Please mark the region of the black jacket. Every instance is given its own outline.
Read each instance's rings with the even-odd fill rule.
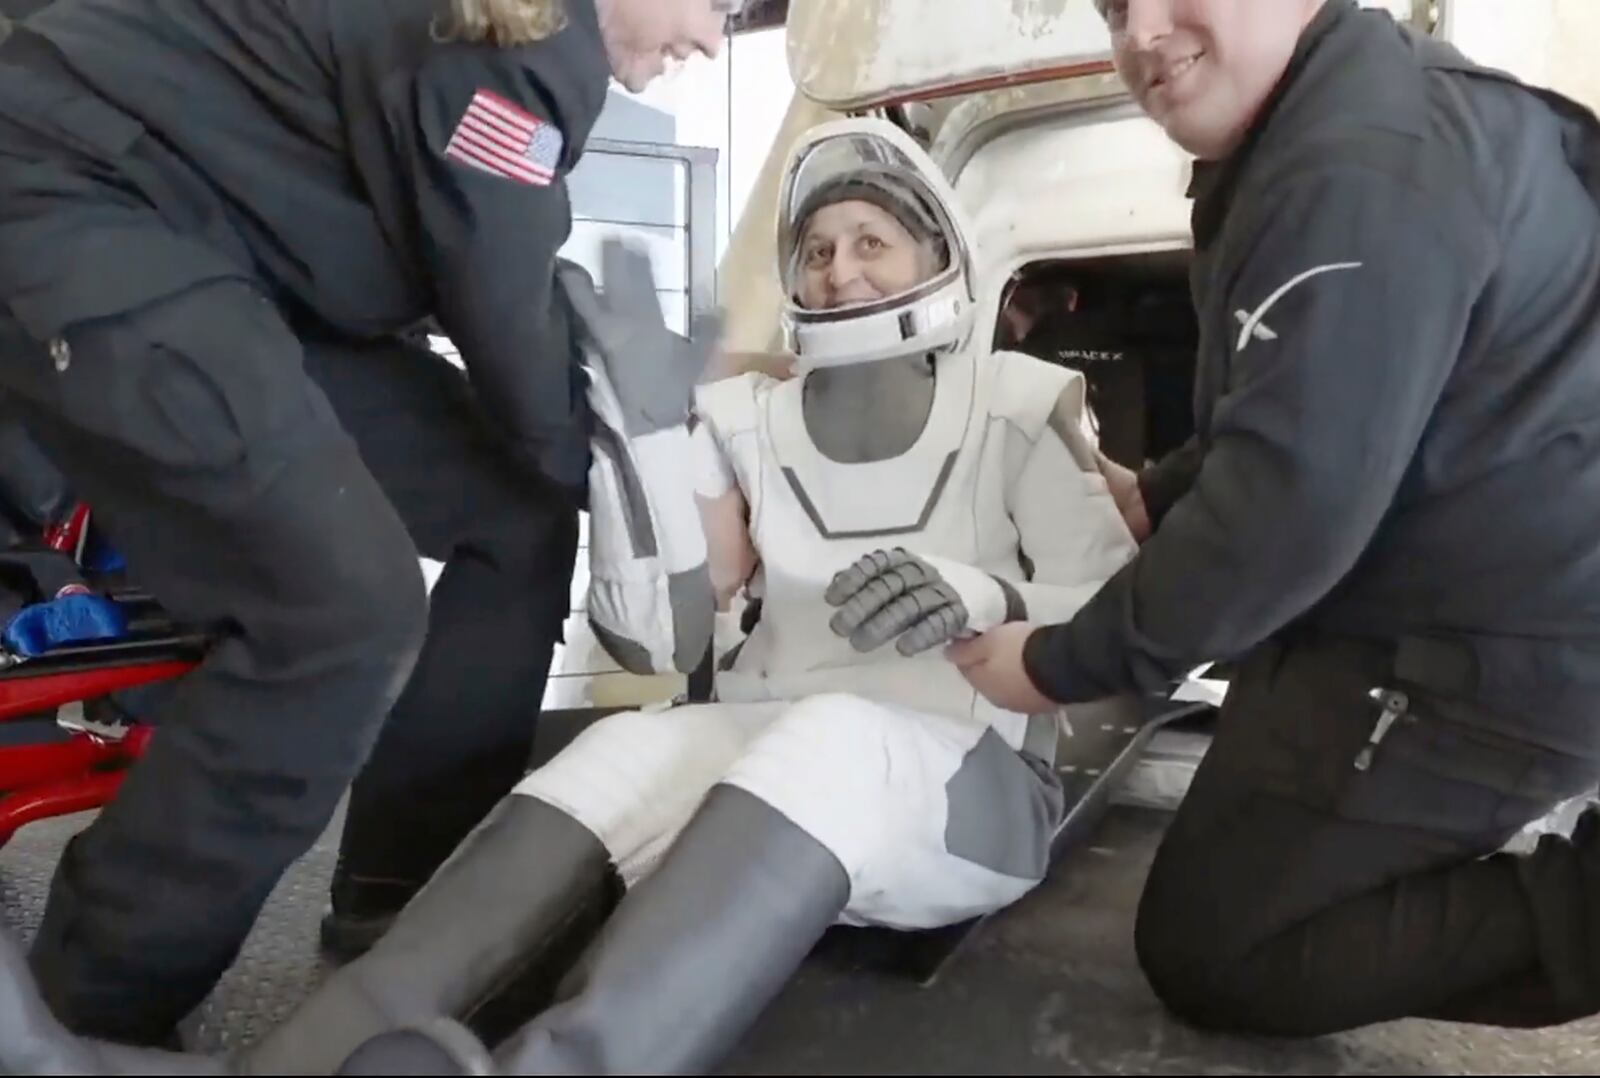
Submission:
[[[15,129],[0,141],[0,293],[34,335],[46,339],[77,320],[124,310],[206,279],[239,274],[261,282],[278,301],[338,333],[361,337],[397,332],[431,314],[456,344],[486,407],[520,456],[569,485],[581,483],[587,457],[569,333],[553,295],[553,259],[571,230],[565,182],[604,104],[610,74],[592,0],[566,0],[569,26],[546,41],[516,49],[438,40],[449,5],[427,0],[55,0],[0,47],[0,113]],[[142,244],[134,257],[105,246],[150,206],[188,242]],[[488,153],[456,134],[485,118],[502,121],[500,172],[480,168]]]
[[[1470,651],[1473,692],[1524,711],[1543,708],[1549,742],[1600,748],[1600,131],[1587,110],[1474,67],[1452,49],[1402,30],[1386,14],[1360,11],[1352,0],[1330,0],[1306,34],[1279,89],[1241,148],[1227,160],[1196,168],[1192,291],[1201,326],[1194,444],[1142,479],[1158,528],[1136,558],[1070,622],[1035,633],[1025,652],[1030,677],[1047,693],[1067,703],[1135,688],[1158,690],[1203,661],[1233,657],[1296,624],[1383,640],[1442,640]]]

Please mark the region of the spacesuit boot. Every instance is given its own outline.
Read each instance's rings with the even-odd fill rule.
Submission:
[[[491,1043],[548,1003],[560,979],[613,908],[623,889],[606,849],[594,835],[568,815],[535,798],[514,795],[505,799],[400,914],[392,928],[363,956],[338,970],[282,1025],[272,1031],[240,1063],[248,1073],[332,1074],[373,1037],[402,1029],[426,1029],[439,1018],[458,1019]],[[389,1038],[391,1048],[405,1038]]]
[[[832,853],[766,803],[737,787],[716,786],[656,870],[634,886],[559,990],[557,1003],[495,1051],[501,1073],[542,1074],[702,1073],[720,1062],[779,991],[810,950],[845,907],[850,891],[850,879]]]

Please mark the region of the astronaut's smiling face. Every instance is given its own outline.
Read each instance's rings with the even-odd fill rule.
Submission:
[[[803,308],[818,310],[876,301],[904,293],[930,279],[939,269],[932,244],[918,240],[895,216],[873,203],[860,200],[846,200],[825,205],[814,212],[802,231],[798,254],[797,300]]]

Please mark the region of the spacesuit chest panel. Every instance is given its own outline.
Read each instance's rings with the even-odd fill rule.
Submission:
[[[899,546],[969,564],[978,563],[983,549],[996,543],[979,521],[979,489],[1004,482],[996,467],[1000,457],[985,440],[989,388],[981,365],[968,357],[946,356],[940,361],[938,386],[924,433],[907,453],[888,461],[847,465],[825,458],[806,433],[797,383],[786,383],[763,395],[755,438],[742,441],[738,466],[748,498],[751,536],[760,557],[760,571],[751,591],[763,598],[761,618],[734,662],[718,678],[718,696],[726,700],[793,699],[819,692],[845,692],[930,712],[973,718],[976,696],[939,649],[911,658],[899,656],[891,645],[862,654],[828,628],[834,611],[824,597],[832,577],[869,552]]]
[[[927,527],[942,497],[949,491],[956,463],[972,423],[976,366],[968,357],[940,363],[932,405],[921,435],[905,453],[882,461],[840,464],[821,453],[806,427],[802,400],[803,382],[798,379],[780,385],[770,396],[767,430],[772,461],[787,492],[807,516],[819,536],[826,539],[889,538],[916,534]]]

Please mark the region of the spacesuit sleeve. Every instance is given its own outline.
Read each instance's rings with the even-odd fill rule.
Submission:
[[[730,462],[709,426],[703,422],[695,424],[691,434],[691,440],[696,493],[704,499],[717,499],[729,493],[738,483]]]
[[[749,581],[759,561],[749,530],[748,507],[731,461],[708,424],[698,423],[691,436],[697,455],[696,491],[698,507],[707,545],[707,558],[718,611],[730,609],[731,601]]]
[[[1069,619],[1133,556],[1138,548],[1095,463],[1091,446],[1083,433],[1083,382],[1078,378],[1063,391],[1042,433],[1022,451],[1020,465],[1008,489],[1008,509],[1018,530],[1021,549],[1033,569],[1031,580],[1015,585],[1025,604],[1027,620],[1044,624]]]
[[[679,425],[630,438],[616,418],[614,395],[602,366],[590,363],[590,401],[595,414],[592,460],[589,471],[589,585],[586,596],[586,613],[601,645],[627,672],[643,675],[693,671],[705,656],[713,629],[715,600],[710,581],[706,541],[696,501],[696,454],[687,425]]]
[[[415,73],[408,110],[416,125],[406,140],[413,148],[416,198],[424,260],[438,321],[457,349],[485,409],[515,458],[580,498],[588,460],[582,386],[564,317],[553,301],[554,260],[570,231],[570,210],[562,176],[564,138],[533,70],[520,49],[454,45],[441,48]]]
[[[747,374],[702,384],[696,392],[696,425],[692,436],[697,449],[696,493],[708,549],[708,559],[718,610],[727,610],[734,596],[749,583],[760,561],[750,529],[750,509],[735,461],[734,443],[755,436],[758,392],[769,381],[761,374]]]
[[[600,644],[625,671],[642,675],[693,671],[708,653],[713,630],[715,598],[710,577],[706,541],[696,497],[696,453],[689,427],[690,412],[663,408],[658,417],[646,417],[624,405],[624,399],[637,403],[642,387],[620,381],[658,375],[660,354],[612,308],[601,303],[592,278],[583,268],[564,260],[558,263],[557,282],[572,314],[592,418],[592,455],[588,471],[590,576],[584,609]]]

